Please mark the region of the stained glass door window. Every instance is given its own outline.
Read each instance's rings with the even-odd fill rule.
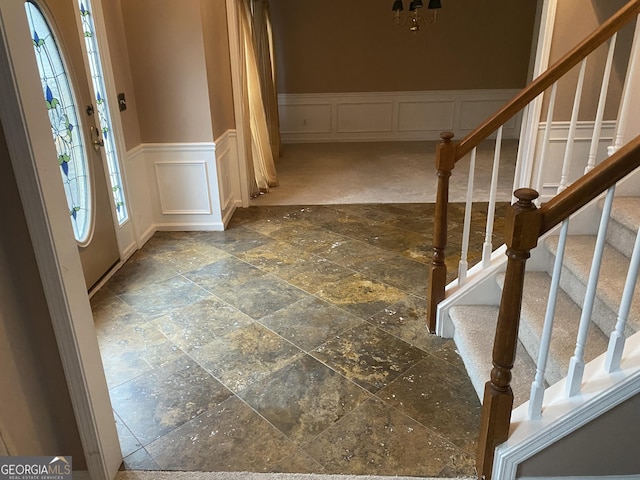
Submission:
[[[86,243],[90,240],[92,223],[91,194],[87,158],[79,124],[76,104],[69,79],[61,54],[50,26],[39,8],[31,2],[26,2],[25,6],[45,101],[57,154],[56,160],[59,165],[75,237],[80,244]]]
[[[109,107],[106,97],[106,89],[98,45],[95,32],[95,26],[91,12],[91,5],[90,0],[79,0],[79,6],[83,31],[88,55],[92,81],[96,98],[96,106],[105,149],[110,180],[117,217],[119,224],[125,222],[128,217],[125,201],[115,142],[113,134],[113,129]]]

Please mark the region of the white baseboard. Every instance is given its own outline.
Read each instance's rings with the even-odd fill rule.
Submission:
[[[159,223],[155,225],[155,230],[158,231],[223,231],[225,226],[222,222],[208,223],[199,223],[193,222],[185,223],[179,222],[181,223]]]
[[[404,92],[377,92],[318,94],[282,94],[278,96],[281,134],[283,143],[378,141],[402,141],[439,140],[441,131],[452,131],[458,139],[472,131],[484,120],[502,107],[517,94],[520,90],[506,89],[502,90],[455,90]],[[503,131],[503,138],[518,138],[521,120],[520,114],[505,124]]]

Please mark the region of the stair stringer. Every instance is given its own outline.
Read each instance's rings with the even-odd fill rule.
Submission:
[[[449,309],[455,305],[499,305],[501,292],[495,280],[495,275],[506,268],[506,246],[502,245],[492,253],[489,267],[483,268],[480,263],[469,269],[466,283],[459,287],[457,279],[448,284],[445,289],[445,299],[438,304],[436,316],[436,335],[445,338],[454,338],[455,328],[449,314]]]
[[[493,480],[511,480],[516,478],[517,468],[521,463],[609,411],[626,400],[640,393],[640,332],[627,339],[620,370],[608,374],[604,369],[605,353],[588,363],[585,367],[581,393],[568,399],[565,393],[565,379],[546,389],[541,420],[528,420],[529,401],[523,404],[512,411],[510,436],[507,441],[496,447],[492,477]]]

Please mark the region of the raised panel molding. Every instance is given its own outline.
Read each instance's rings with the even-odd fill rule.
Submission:
[[[392,132],[392,121],[393,102],[371,102],[369,103],[341,103],[337,104],[337,132],[342,133]]]
[[[466,90],[407,92],[377,92],[326,94],[279,94],[279,110],[282,141],[286,143],[298,143],[351,141],[438,140],[441,131],[453,131],[457,139],[466,135],[513,97],[519,90]],[[518,114],[503,127],[503,138],[518,138],[521,118]]]
[[[211,214],[211,198],[209,188],[207,170],[205,161],[189,162],[155,161],[155,167],[161,211],[162,215]]]
[[[216,144],[212,142],[201,143],[164,143],[142,144],[140,152],[136,152],[135,158],[130,158],[130,168],[137,173],[129,186],[135,191],[138,198],[137,204],[147,211],[136,225],[136,230],[142,237],[138,239],[139,245],[157,230],[224,230],[219,194]],[[134,210],[134,219],[138,219]]]
[[[291,131],[299,133],[314,134],[330,134],[332,131],[332,109],[330,104],[299,104],[291,103],[293,104],[279,105],[280,113],[281,131]]]
[[[436,101],[402,101],[398,102],[398,122],[397,129],[401,132],[409,132],[432,131],[440,129],[444,130],[453,130],[455,125],[455,102],[452,100]]]

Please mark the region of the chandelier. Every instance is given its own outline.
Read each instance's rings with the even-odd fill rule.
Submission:
[[[441,0],[429,0],[427,9],[430,10],[430,14],[427,18],[420,16],[420,10],[423,6],[423,0],[411,0],[409,6],[409,13],[403,20],[401,13],[404,9],[402,0],[395,0],[393,3],[392,10],[394,13],[396,25],[401,26],[409,24],[409,29],[412,33],[416,33],[420,30],[421,24],[430,25],[436,22],[437,16],[437,9],[441,8]]]

